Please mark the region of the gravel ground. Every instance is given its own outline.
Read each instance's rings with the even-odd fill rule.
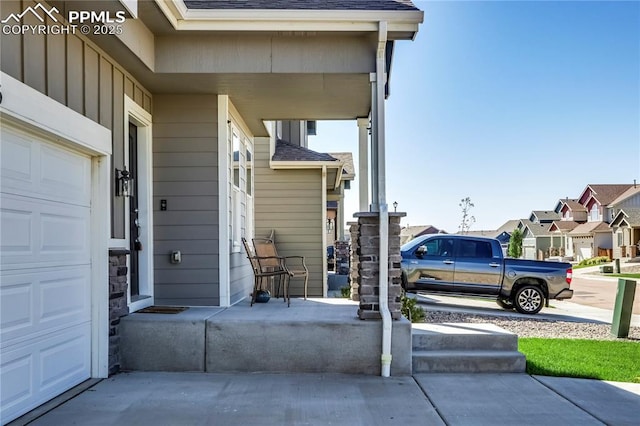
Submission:
[[[630,327],[629,335],[627,339],[616,338],[610,334],[611,325],[605,324],[570,322],[531,318],[507,318],[499,316],[433,311],[427,310],[425,322],[434,323],[447,323],[451,322],[462,323],[490,323],[512,332],[521,337],[566,338],[603,340],[620,340],[640,342],[640,327]]]

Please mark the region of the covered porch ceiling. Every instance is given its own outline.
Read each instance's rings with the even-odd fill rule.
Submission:
[[[342,120],[368,116],[371,109],[371,96],[370,73],[375,72],[375,59],[377,43],[377,32],[373,31],[375,20],[349,23],[337,14],[336,22],[322,23],[315,21],[297,23],[299,30],[309,25],[316,29],[311,31],[287,31],[287,22],[276,21],[265,24],[254,31],[247,30],[250,20],[245,20],[241,30],[221,30],[219,20],[212,23],[212,31],[203,30],[208,21],[200,21],[196,29],[183,26],[180,30],[161,6],[167,2],[145,1],[138,3],[138,26],[145,24],[140,34],[147,33],[146,49],[152,52],[145,57],[135,50],[136,46],[123,38],[95,36],[92,40],[107,51],[153,94],[227,94],[236,108],[242,115],[254,136],[268,136],[263,122],[271,120]],[[415,34],[408,30],[419,23],[403,24],[389,34],[389,40],[410,38]],[[318,30],[324,24],[326,31]],[[274,30],[279,25],[284,30]],[[299,16],[313,15],[308,13]]]

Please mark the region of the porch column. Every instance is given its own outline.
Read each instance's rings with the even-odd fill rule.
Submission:
[[[368,158],[369,157],[368,140],[368,130],[369,120],[367,116],[363,118],[358,118],[357,120],[359,135],[359,146],[358,150],[359,162],[358,172],[359,188],[359,211],[363,212],[369,210],[369,187],[368,183],[369,179]]]
[[[352,266],[355,270],[352,274],[352,292],[354,287],[357,289],[359,302],[358,317],[363,320],[370,319],[381,319],[383,312],[381,312],[380,287],[386,284],[388,288],[387,298],[389,311],[392,319],[398,320],[402,317],[401,310],[401,266],[400,243],[400,221],[407,213],[389,213],[388,224],[388,254],[388,267],[387,282],[383,284],[379,280],[381,267],[380,242],[380,221],[378,212],[362,212],[355,214],[359,222],[352,225],[352,229],[357,233],[356,238],[352,243],[353,255]]]

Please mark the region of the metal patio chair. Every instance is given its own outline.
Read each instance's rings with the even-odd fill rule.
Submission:
[[[279,256],[273,238],[272,238],[253,239],[254,246],[256,255],[260,258],[265,258],[264,262],[268,262],[274,267],[278,267],[275,263],[274,259],[283,260],[282,264],[288,275],[287,283],[285,285],[285,296],[290,306],[290,296],[289,292],[290,284],[290,280],[296,278],[304,278],[304,299],[307,300],[308,282],[309,273],[305,261],[304,256]]]
[[[258,291],[262,288],[266,278],[272,283],[277,279],[278,294],[282,283],[286,294],[288,292],[287,285],[288,287],[289,274],[284,265],[284,260],[275,257],[263,258],[259,258],[254,252],[245,238],[241,238],[244,246],[247,257],[249,259],[254,275],[254,287],[251,296],[250,306],[252,306],[255,302]],[[275,266],[268,266],[270,265],[277,265]],[[261,264],[261,260],[264,265]]]

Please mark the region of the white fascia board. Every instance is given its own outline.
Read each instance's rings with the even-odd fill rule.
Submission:
[[[64,144],[72,144],[75,149],[79,149],[91,155],[111,155],[111,131],[105,127],[91,120],[49,97],[15,79],[4,72],[0,72],[0,82],[2,97],[0,108],[0,116],[4,119],[16,121],[36,131],[42,131],[56,137],[57,141]],[[87,138],[87,134],[91,134],[91,138]]]
[[[339,163],[337,165],[335,161],[276,161],[270,160],[270,168],[275,170],[280,169],[320,169],[324,166],[331,168],[341,168],[343,164]]]
[[[313,10],[233,9],[187,9],[182,0],[156,0],[156,2],[176,30],[243,31],[358,31],[377,32],[379,27],[378,22],[383,21],[387,22],[389,32],[417,32],[419,24],[423,22],[423,11],[386,11],[326,10]]]
[[[138,0],[119,0],[119,1],[131,15],[134,19],[138,19]]]

